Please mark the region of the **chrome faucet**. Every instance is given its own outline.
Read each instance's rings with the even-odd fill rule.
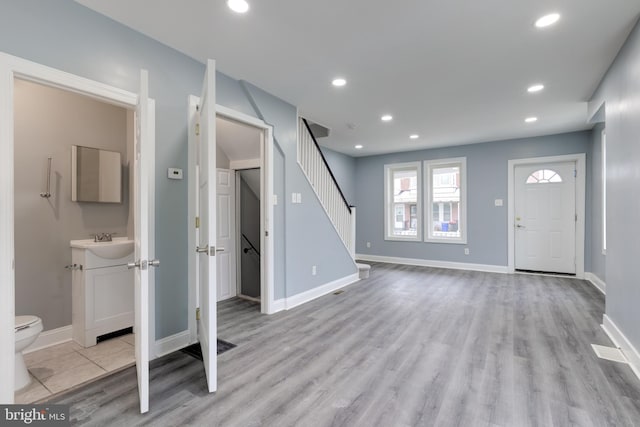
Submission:
[[[112,236],[117,233],[101,233],[97,234],[94,234],[94,242],[112,242]]]

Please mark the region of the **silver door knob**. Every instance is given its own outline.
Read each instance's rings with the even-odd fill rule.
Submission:
[[[196,248],[196,252],[199,253],[208,253],[209,251],[209,246],[207,245],[203,246],[199,246]]]
[[[140,262],[138,261],[134,262],[127,263],[127,267],[128,269],[132,269],[140,267]]]
[[[516,227],[519,228],[526,228],[526,227],[520,224],[517,224]]]
[[[224,252],[225,248],[219,248],[221,247],[217,248],[216,247],[216,252]]]
[[[160,265],[160,261],[157,259],[153,259],[155,260],[150,260],[148,264],[151,266],[155,267],[159,267]]]

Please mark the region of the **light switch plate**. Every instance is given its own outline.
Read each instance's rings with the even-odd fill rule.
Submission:
[[[495,199],[494,203],[496,207],[504,206],[503,205],[503,199]]]

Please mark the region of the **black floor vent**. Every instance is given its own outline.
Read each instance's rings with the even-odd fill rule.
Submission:
[[[97,343],[98,343],[111,339],[121,336],[131,334],[133,333],[133,329],[134,328],[131,327],[109,333],[99,336],[96,339]]]
[[[181,351],[199,360],[203,360],[201,348],[199,343],[197,343],[184,348]],[[217,354],[219,355],[237,346],[236,345],[219,339],[217,341]]]

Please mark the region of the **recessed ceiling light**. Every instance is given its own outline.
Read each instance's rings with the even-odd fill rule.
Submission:
[[[336,78],[332,81],[332,85],[337,87],[341,87],[346,85],[346,79],[342,78]]]
[[[529,117],[525,119],[525,122],[528,123],[533,123],[537,121],[539,119],[536,117]]]
[[[393,118],[392,116],[387,114],[388,115],[383,115],[381,118],[381,120],[387,122],[392,120]]]
[[[535,22],[535,26],[539,28],[543,28],[554,24],[560,19],[560,15],[557,13],[553,13],[544,16],[540,18]]]
[[[531,86],[526,90],[530,93],[533,93],[541,91],[544,89],[544,85],[540,84],[536,84]]]
[[[249,4],[244,0],[227,0],[227,4],[229,8],[235,12],[240,13],[246,13],[249,9]]]
[[[413,134],[408,138],[413,139],[418,139],[419,137],[419,135],[417,134]]]
[[[357,149],[362,149],[363,147],[363,145],[358,144],[357,146],[356,144],[354,148]]]

